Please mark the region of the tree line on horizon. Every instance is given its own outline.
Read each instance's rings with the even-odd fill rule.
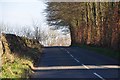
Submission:
[[[40,43],[41,44],[45,46],[69,46],[71,41],[69,34],[68,36],[69,32],[70,31],[66,31],[70,29],[65,28],[67,29],[62,29],[61,31],[65,32],[63,33],[61,33],[60,30],[58,31],[57,30],[53,28],[49,28],[47,31],[41,30],[41,26],[35,25],[38,24],[34,22],[32,26],[21,26],[21,28],[17,29],[15,27],[11,27],[9,24],[1,23],[0,24],[0,39],[1,37],[2,32],[4,34],[15,34],[17,36],[25,37],[29,39],[34,39],[39,41]],[[59,42],[63,41],[62,42],[62,43]],[[20,27],[19,25],[18,27]]]
[[[49,25],[53,25],[57,27],[64,26],[69,26],[69,28],[71,32],[71,36],[72,44],[83,44],[99,46],[104,47],[111,48],[116,50],[120,50],[120,3],[118,2],[48,2],[47,5],[48,5],[46,10],[47,14],[47,20]]]
[[[1,23],[0,24],[0,36],[2,33],[9,34],[14,34],[18,36],[26,37],[30,39],[35,39],[39,41],[43,41],[46,40],[47,36],[44,31],[41,30],[40,26],[36,25],[38,24],[36,23],[34,21],[32,26],[23,25],[25,26],[16,26],[20,28],[16,29],[15,27],[11,27],[9,24]]]

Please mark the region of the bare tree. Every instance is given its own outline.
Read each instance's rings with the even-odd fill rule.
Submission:
[[[4,23],[0,23],[0,34],[4,31],[5,27]]]
[[[34,21],[34,20],[32,22],[34,23],[32,25],[34,29],[34,33],[32,34],[34,34],[34,38],[39,41],[43,41],[42,40],[44,36],[43,37],[44,34],[40,28],[41,26],[37,24],[39,23]]]
[[[33,31],[31,30],[29,26],[26,26],[21,29],[22,36],[24,36],[29,38],[33,38],[33,34],[32,36]]]
[[[0,24],[0,34],[3,33],[12,33],[13,31],[14,30],[8,27],[11,27],[7,24],[4,24],[3,22],[1,23]]]
[[[34,33],[35,39],[40,41],[41,40],[40,29],[39,27],[34,27],[34,31],[35,29]]]

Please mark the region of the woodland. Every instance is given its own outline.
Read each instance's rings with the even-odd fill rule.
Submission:
[[[49,25],[53,25],[57,27],[58,28],[61,26],[69,26],[70,31],[71,35],[72,45],[74,44],[91,45],[103,47],[112,49],[116,50],[120,50],[120,2],[48,2],[47,5],[48,5],[46,10],[47,14],[47,20]]]

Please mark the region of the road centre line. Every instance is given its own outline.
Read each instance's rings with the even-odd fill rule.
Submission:
[[[101,79],[102,80],[106,80],[98,74],[96,73],[92,73],[95,75]]]
[[[74,60],[78,62],[80,61],[75,58],[74,59]]]
[[[78,62],[81,62],[75,58],[71,53],[70,55],[70,52],[65,49],[64,49],[74,60]],[[105,79],[96,73],[94,72],[93,74],[100,78],[101,80],[105,80]],[[87,69],[88,69],[90,68],[83,64],[81,65]],[[73,56],[74,57],[72,57],[72,56]]]
[[[72,54],[71,57],[74,57]]]
[[[75,58],[71,53],[70,55],[70,52],[65,49],[65,50],[75,61],[80,62],[80,61]]]
[[[67,53],[69,53],[68,50]]]
[[[83,64],[81,65],[88,69],[90,69],[90,68]]]
[[[65,51],[67,51],[67,52],[75,61],[80,62],[79,60],[75,58],[72,54],[69,54],[71,53],[65,49]],[[87,69],[90,69],[88,67],[83,64],[81,65]]]

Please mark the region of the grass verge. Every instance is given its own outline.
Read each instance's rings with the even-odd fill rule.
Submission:
[[[110,57],[114,59],[119,60],[120,56],[120,52],[118,51],[113,50],[111,49],[99,47],[90,46],[84,45],[80,45],[81,48],[85,48],[96,52],[100,54],[102,54],[106,56]]]
[[[26,78],[25,79],[29,78],[29,74],[33,73],[32,72],[32,71],[29,66],[24,63],[35,65],[36,65],[39,60],[39,59],[41,56],[42,50],[42,46],[39,42],[39,41],[31,39],[29,39],[25,37],[15,36],[17,35],[11,34],[2,34],[0,40],[1,38],[2,45],[1,49],[3,53],[0,53],[2,60],[2,66],[0,74],[1,74],[0,76],[2,79],[6,78],[4,79],[8,78],[11,80],[16,79],[14,80],[18,79],[18,80],[22,78]],[[10,79],[11,77],[12,79]]]
[[[14,79],[19,78],[29,78],[29,74],[33,73],[32,72],[32,71],[27,65],[23,65],[23,62],[29,63],[29,64],[33,62],[29,59],[27,58],[20,58],[16,56],[11,54],[10,56],[14,57],[14,60],[10,60],[10,59],[6,57],[6,55],[3,56],[4,60],[4,64],[2,66],[2,75],[0,76],[2,79],[6,78],[10,78]]]

